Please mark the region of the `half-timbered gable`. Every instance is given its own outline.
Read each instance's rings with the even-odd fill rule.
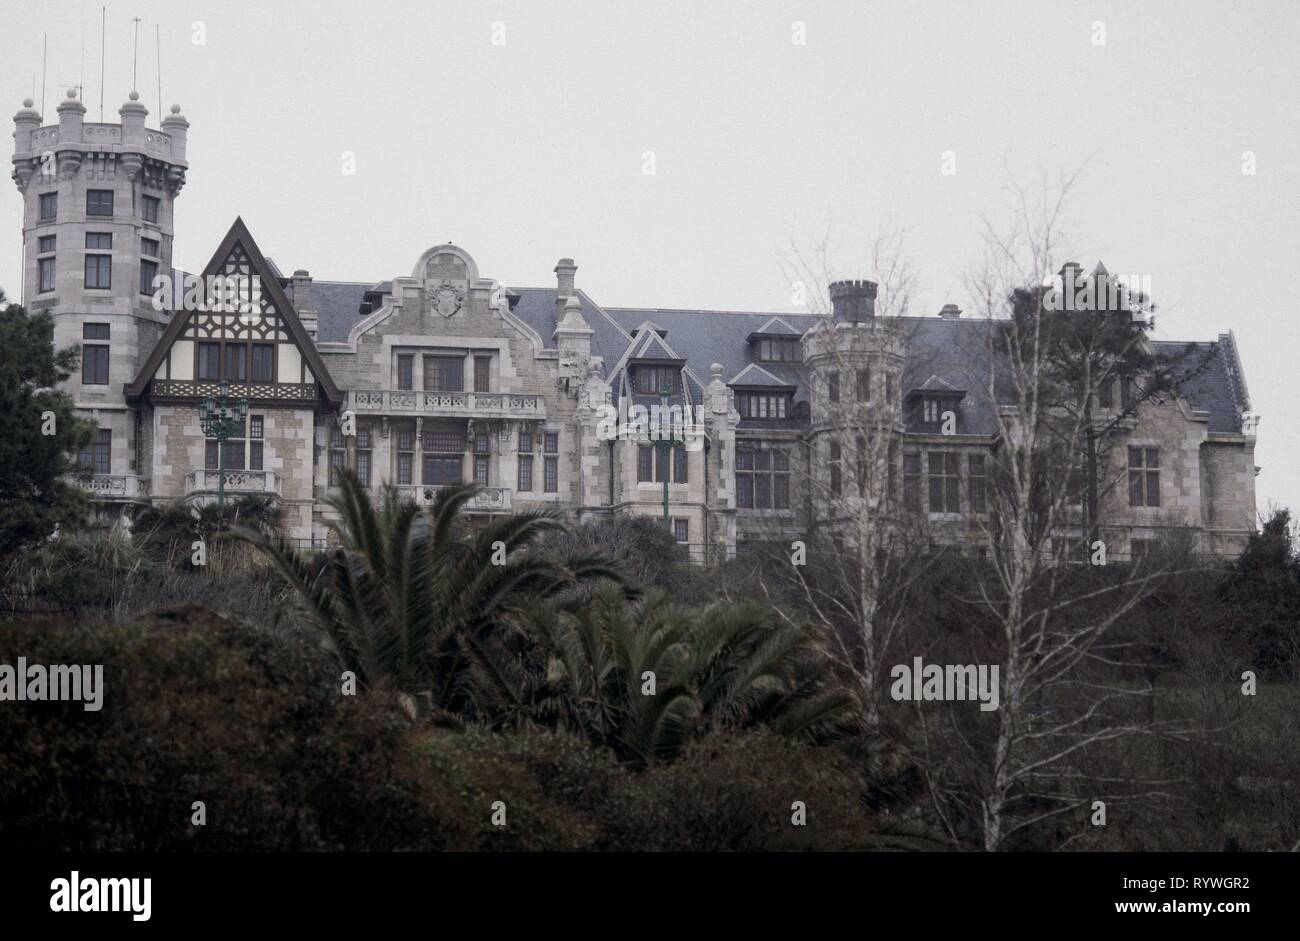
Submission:
[[[172,294],[179,300],[166,330],[134,382],[125,387],[128,401],[138,402],[152,459],[151,478],[162,493],[193,501],[210,499],[218,488],[218,467],[224,465],[228,495],[266,495],[280,502],[289,534],[306,539],[312,534],[318,415],[334,415],[343,399],[274,273],[241,219],[237,219],[200,278],[189,277]],[[200,422],[200,405],[224,392],[232,401],[247,400],[249,409],[241,434],[222,443],[205,435]]]

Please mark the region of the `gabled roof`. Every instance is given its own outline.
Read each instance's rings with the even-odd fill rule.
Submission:
[[[770,372],[757,364],[750,364],[743,369],[735,376],[726,383],[731,386],[794,388],[797,383],[788,382],[774,375]]]
[[[667,332],[651,321],[646,320],[633,331],[634,339],[626,359],[635,360],[662,360],[672,362],[684,363],[686,358],[681,356],[666,343],[663,334]]]
[[[221,273],[229,256],[239,247],[248,258],[252,272],[259,277],[261,290],[270,300],[290,336],[309,366],[327,401],[334,406],[340,405],[343,398],[284,292],[272,268],[249,232],[241,217],[237,217],[202,273],[203,280]],[[135,379],[123,388],[128,399],[140,398],[163,359],[186,326],[194,312],[177,310]]]
[[[959,397],[965,396],[965,390],[959,389],[943,378],[932,374],[919,386],[909,390],[907,398],[911,398],[918,395],[925,394]]]
[[[763,337],[774,337],[796,339],[802,336],[802,332],[792,326],[779,316],[773,316],[765,323],[752,332],[747,339],[751,341],[756,338]]]
[[[631,330],[632,340],[609,373],[611,390],[616,401],[626,397],[631,401],[657,403],[659,396],[647,396],[638,392],[630,379],[628,365],[636,361],[647,361],[660,363],[679,368],[683,383],[673,399],[680,399],[683,405],[690,405],[702,401],[704,387],[687,366],[687,359],[671,347],[662,336],[663,328],[648,320],[643,320],[639,326]]]

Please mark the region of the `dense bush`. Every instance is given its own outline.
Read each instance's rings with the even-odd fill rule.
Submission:
[[[0,838],[7,846],[49,850],[150,850],[368,849],[436,846],[445,836],[432,827],[418,781],[399,772],[405,756],[406,725],[377,699],[342,696],[315,644],[236,625],[197,609],[185,609],[127,626],[88,631],[48,624],[13,625],[0,634],[0,662],[103,664],[103,709],[87,713],[81,703],[5,703],[0,715]],[[206,827],[191,826],[192,802],[206,803]]]
[[[507,734],[412,725],[386,696],[342,696],[328,657],[301,635],[241,626],[192,607],[157,614],[131,625],[88,631],[50,624],[13,625],[0,635],[0,662],[104,664],[103,709],[86,713],[80,703],[7,703],[0,716],[0,839],[12,848],[71,850],[696,849],[794,849],[894,845],[891,837],[874,836],[859,799],[862,785],[851,764],[834,750],[798,745],[766,733],[721,734],[704,739],[675,764],[638,774],[578,736],[547,732]],[[807,803],[807,827],[791,825],[792,801]],[[193,801],[206,804],[206,825],[192,826]],[[506,826],[492,824],[493,802],[505,802]]]
[[[659,589],[669,593],[681,604],[704,604],[717,599],[717,582],[701,567],[691,563],[686,547],[679,545],[660,517],[625,515],[601,518],[549,534],[541,543],[541,548],[548,554],[558,558],[588,553],[600,554],[615,560],[629,584],[644,590]]]
[[[86,627],[125,622],[157,608],[190,604],[201,605],[217,613],[262,623],[279,608],[289,588],[281,577],[251,546],[222,534],[211,537],[206,546],[206,565],[195,567],[189,564],[193,534],[188,533],[170,549],[138,530],[129,537],[120,527],[65,535],[0,564],[0,617],[21,617],[36,613],[62,612]]]

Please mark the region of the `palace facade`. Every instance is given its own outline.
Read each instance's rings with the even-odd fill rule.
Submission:
[[[854,449],[835,429],[844,402],[881,413],[897,439],[880,482],[940,545],[979,542],[988,510],[986,457],[1000,446],[998,404],[979,392],[990,325],[949,305],[931,317],[876,317],[874,283],[852,280],[833,284],[828,315],[607,307],[577,286],[574,260],[559,259],[553,285],[524,287],[483,275],[465,248],[445,243],[417,253],[376,282],[336,282],[276,266],[237,218],[202,273],[258,285],[251,305],[187,309],[184,273],[173,269],[173,204],[185,182],[188,123],[176,105],[154,130],[135,92],[120,110],[118,124],[87,123],[83,105],[71,91],[48,126],[28,101],[15,117],[14,179],[25,198],[23,300],[28,309],[54,312],[56,347],[80,346],[82,368],[66,383],[79,411],[100,429],[83,457],[96,471],[87,485],[103,513],[128,519],[135,507],[163,502],[212,500],[224,462],[227,495],[268,494],[283,507],[287,535],[324,543],[330,494],[345,467],[374,489],[391,484],[424,503],[446,484],[470,480],[480,486],[467,511],[482,516],[550,506],[577,520],[627,512],[662,517],[666,484],[672,530],[697,558],[730,556],[750,542],[797,538],[836,515]],[[1115,454],[1117,485],[1106,491],[1099,516],[1116,555],[1143,553],[1167,531],[1192,531],[1206,553],[1234,554],[1255,530],[1255,421],[1233,335],[1198,344],[1152,343],[1153,348],[1198,357],[1202,364],[1177,399],[1141,407]],[[702,448],[667,450],[598,433],[607,408],[659,404],[664,396],[702,420]],[[222,447],[200,425],[200,406],[222,391],[249,403],[244,427]],[[165,304],[154,303],[159,276],[174,280]]]

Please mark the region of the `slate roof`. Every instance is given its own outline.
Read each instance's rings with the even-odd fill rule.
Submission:
[[[637,324],[624,329],[583,292],[579,289],[580,313],[593,331],[592,342],[592,353],[603,358],[604,378],[608,378],[610,372],[623,355],[632,339],[631,331]],[[527,323],[541,336],[547,348],[553,348],[556,310],[555,300],[557,293],[556,288],[514,288],[520,298],[513,311],[515,315]]]
[[[792,383],[778,377],[761,365],[755,363],[746,367],[739,373],[729,379],[724,380],[731,386],[756,387],[772,387],[783,388],[792,385]]]
[[[373,283],[319,281],[313,280],[310,285],[311,297],[311,308],[317,317],[317,338],[319,342],[345,342],[352,326],[361,319],[360,308],[367,292],[376,287]]]
[[[801,331],[794,327],[779,316],[773,316],[750,336],[797,338],[802,335]]]
[[[1182,386],[1182,392],[1192,408],[1209,412],[1208,430],[1212,432],[1241,432],[1241,413],[1249,409],[1249,400],[1244,391],[1244,386],[1239,390],[1233,377],[1236,354],[1230,335],[1224,335],[1216,342],[1186,343],[1167,341],[1152,342],[1154,352],[1175,358],[1175,369],[1195,374]]]
[[[710,382],[712,362],[722,364],[724,382],[737,375],[753,362],[752,349],[747,337],[771,321],[774,315],[770,312],[744,312],[658,309],[606,308],[609,316],[630,329],[649,319],[667,330],[666,342],[688,360],[688,367],[701,382]],[[806,390],[798,367],[790,364],[763,363],[763,368],[786,384],[799,387],[794,397],[796,402],[807,400]],[[819,321],[818,315],[780,314],[781,319],[802,333]]]
[[[689,396],[698,403],[714,362],[722,364],[724,381],[738,385],[784,384],[796,387],[794,403],[807,402],[806,384],[798,364],[761,363],[767,379],[747,368],[755,363],[749,337],[754,333],[800,335],[820,321],[822,315],[741,311],[602,307],[579,289],[580,312],[592,331],[593,354],[603,358],[604,379],[612,379],[640,327],[648,322],[653,327],[639,340],[637,358],[664,358],[672,354],[687,361]],[[993,434],[997,431],[996,415],[984,393],[989,375],[988,320],[943,317],[894,317],[907,343],[908,355],[899,396],[905,397],[912,390],[947,387],[968,392],[960,404],[961,429],[969,434]],[[1232,335],[1224,334],[1216,341],[1192,344],[1168,341],[1152,341],[1155,352],[1188,357],[1189,369],[1208,356],[1206,367],[1185,385],[1184,392],[1192,408],[1208,412],[1211,432],[1240,432],[1242,412],[1249,409],[1249,399]],[[311,287],[319,342],[343,342],[361,315],[359,310],[367,294],[379,295],[391,290],[391,283],[313,281]],[[556,288],[512,288],[518,299],[513,313],[537,332],[547,349],[554,347]],[[656,341],[662,330],[665,352]],[[614,395],[617,400],[621,383],[615,382]]]

